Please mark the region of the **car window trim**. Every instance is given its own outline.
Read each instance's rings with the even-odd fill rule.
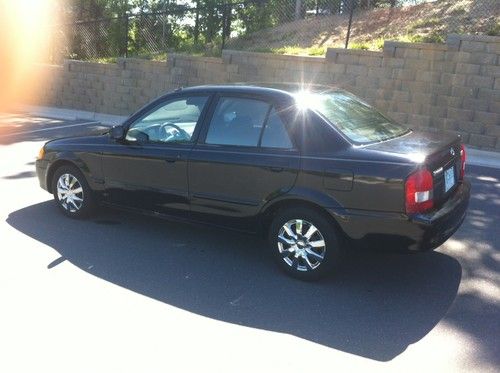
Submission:
[[[265,129],[267,126],[270,114],[274,106],[272,103],[270,104],[265,117],[263,123],[259,136],[257,144],[258,149],[259,148],[261,148],[261,145],[262,139]]]
[[[219,92],[214,94],[210,103],[210,107],[207,111],[203,125],[201,126],[199,136],[195,145],[197,147],[205,147],[215,149],[222,149],[248,151],[250,148],[257,152],[264,151],[280,151],[288,153],[299,151],[293,138],[290,134],[290,129],[288,128],[287,121],[283,119],[280,107],[278,104],[273,98],[266,95],[261,95],[253,93],[236,92],[224,93]],[[263,101],[270,106],[261,130],[257,146],[245,145],[217,144],[209,144],[205,142],[210,124],[215,112],[217,106],[221,98],[244,98]],[[292,148],[287,148],[265,147],[260,146],[261,141],[264,129],[267,125],[270,113],[274,107],[282,121],[293,146]]]
[[[250,148],[259,149],[258,144],[257,146],[247,145],[215,144],[210,144],[206,143],[206,139],[211,122],[215,113],[217,106],[221,99],[226,98],[241,98],[254,100],[261,101],[267,104],[272,107],[273,103],[267,96],[240,92],[230,93],[223,93],[217,92],[214,96],[211,109],[207,116],[204,127],[200,133],[200,136],[198,140],[197,145],[215,146],[222,147],[238,148],[238,147],[247,149]],[[264,128],[264,124],[262,130]]]
[[[155,146],[173,146],[182,147],[193,146],[197,141],[201,128],[209,107],[210,107],[214,94],[209,92],[177,92],[177,91],[153,101],[148,105],[136,113],[131,116],[129,121],[124,125],[125,129],[125,136],[130,129],[130,127],[170,101],[173,101],[191,97],[207,97],[207,100],[202,111],[199,116],[192,134],[190,141],[182,142],[150,142],[140,145],[144,146],[150,145]]]

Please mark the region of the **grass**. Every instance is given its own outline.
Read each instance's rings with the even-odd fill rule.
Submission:
[[[87,61],[91,62],[105,64],[116,63],[118,58],[119,57],[101,57],[97,58],[90,59]]]
[[[203,47],[181,45],[181,46],[174,51],[174,50],[167,52],[161,52],[152,54],[143,51],[141,52],[134,52],[132,51],[128,53],[128,58],[135,58],[148,60],[153,61],[161,62],[166,61],[169,53],[183,53],[195,56],[216,57],[220,57],[221,55],[220,46],[217,46],[211,49],[206,49]],[[87,60],[91,62],[106,64],[111,63],[116,63],[119,57],[101,57],[97,58],[89,59]]]
[[[364,42],[355,42],[349,43],[348,47],[349,49],[368,50],[382,50],[384,45],[384,38],[379,38]]]
[[[349,49],[364,50],[369,50],[370,48],[368,43],[362,42],[353,42],[348,45]]]
[[[446,42],[446,36],[444,33],[437,30],[435,30],[431,32],[431,33],[423,35],[414,35],[414,41],[412,42],[434,43],[441,43],[441,44]]]
[[[467,11],[465,7],[461,6],[456,6],[455,8],[451,10],[450,14],[455,16],[464,15]]]
[[[486,34],[490,36],[500,36],[500,22],[497,22],[497,23],[493,25],[487,30]]]
[[[390,38],[390,40],[403,42],[410,43],[445,43],[446,37],[444,33],[435,30],[427,34],[421,34],[410,32],[403,34]],[[375,51],[383,49],[385,38],[378,38],[363,42],[352,42],[348,45],[349,49],[368,50],[372,50]],[[492,32],[500,32],[500,26],[498,30]]]
[[[278,48],[268,48],[264,47],[262,48],[256,47],[258,48],[253,48],[249,51],[264,53],[268,53],[288,55],[311,56],[325,56],[327,48],[323,47],[316,47],[316,46],[305,48],[298,46],[285,46]]]
[[[431,17],[433,18],[425,19],[420,19],[414,22],[409,26],[409,30],[413,30],[414,31],[419,29],[426,28],[434,27],[440,25],[441,21],[441,19],[437,17]]]

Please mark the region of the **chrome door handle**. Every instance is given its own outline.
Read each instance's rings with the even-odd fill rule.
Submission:
[[[268,167],[268,169],[272,172],[281,172],[285,169],[282,167]]]
[[[169,157],[165,157],[165,161],[169,163],[175,163],[176,161],[181,159],[181,156],[180,155],[176,155],[176,156]]]

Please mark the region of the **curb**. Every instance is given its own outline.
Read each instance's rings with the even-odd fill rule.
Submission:
[[[467,155],[466,164],[474,166],[488,167],[491,168],[500,169],[500,153],[488,151],[480,150],[472,148],[466,147],[466,153]]]
[[[128,117],[115,115],[78,110],[44,106],[22,105],[17,108],[21,112],[36,116],[40,116],[57,119],[68,120],[86,120],[99,122],[106,126],[113,126],[121,123]]]

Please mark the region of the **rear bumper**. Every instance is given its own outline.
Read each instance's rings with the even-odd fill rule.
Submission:
[[[48,188],[47,183],[47,175],[49,162],[45,160],[39,160],[41,159],[37,160],[36,161],[36,173],[39,181],[40,187],[49,192]]]
[[[470,196],[470,184],[466,179],[459,186],[451,198],[438,209],[426,214],[418,214],[411,216],[404,215],[406,214],[363,211],[348,211],[345,215],[333,210],[329,211],[337,220],[347,236],[363,246],[386,249],[399,249],[417,251],[421,251],[433,249],[439,246],[455,233],[465,218]]]

